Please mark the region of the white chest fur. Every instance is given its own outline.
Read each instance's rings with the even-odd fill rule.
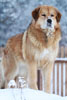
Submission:
[[[49,50],[48,49],[44,49],[40,54],[40,59],[42,59],[49,54]]]
[[[47,59],[48,60],[49,58],[50,61],[54,59],[55,58],[57,54],[57,50],[56,49],[54,50],[51,48],[47,48],[46,50],[46,48],[41,52],[36,52],[35,55],[35,59],[38,60]]]

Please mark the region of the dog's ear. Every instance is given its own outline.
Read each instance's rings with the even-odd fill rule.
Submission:
[[[40,7],[36,8],[32,11],[32,17],[35,19],[33,20],[37,20],[39,16],[39,13]]]
[[[60,23],[61,15],[62,17],[61,13],[57,10],[56,9],[57,14],[56,18],[58,23],[59,21]]]

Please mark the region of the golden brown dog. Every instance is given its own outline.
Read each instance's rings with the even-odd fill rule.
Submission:
[[[61,32],[59,23],[61,18],[61,15],[59,11],[55,8],[51,6],[46,6],[42,5],[44,6],[40,6],[32,11],[32,21],[30,25],[26,31],[25,30],[24,34],[19,34],[9,39],[4,50],[3,59],[2,57],[3,69],[3,85],[5,82],[5,87],[7,87],[7,83],[12,79],[16,79],[14,78],[19,75],[22,76],[24,75],[26,78],[28,75],[28,81],[29,87],[34,89],[38,89],[37,86],[37,69],[40,68],[41,68],[43,73],[44,79],[44,84],[45,90],[46,92],[50,92],[50,86],[51,74],[53,67],[54,62],[58,52],[59,42],[59,41],[61,38]],[[1,86],[2,88],[2,85]]]

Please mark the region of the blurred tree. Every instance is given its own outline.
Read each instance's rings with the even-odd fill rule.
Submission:
[[[45,4],[46,5],[50,5],[54,6],[59,9],[62,14],[61,26],[62,32],[63,33],[62,36],[63,37],[61,43],[60,41],[60,45],[67,45],[67,16],[66,18],[67,14],[67,0],[60,0],[62,1],[58,0],[11,0],[13,1],[9,0],[0,0],[0,47],[1,45],[5,45],[5,44],[8,38],[16,34],[24,32],[25,30],[28,26],[31,21],[31,17],[32,19],[31,14],[32,10],[39,5]]]

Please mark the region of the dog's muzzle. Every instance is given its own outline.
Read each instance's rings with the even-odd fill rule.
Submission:
[[[50,27],[52,26],[52,20],[51,19],[47,19],[47,26]]]

